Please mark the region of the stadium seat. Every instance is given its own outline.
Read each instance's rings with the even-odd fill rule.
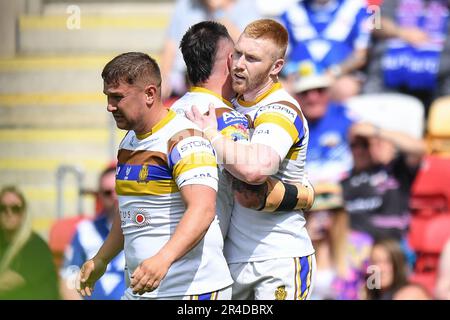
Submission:
[[[409,239],[408,240],[411,246],[416,253],[417,257],[415,267],[410,280],[418,283],[424,286],[431,293],[433,293],[436,279],[440,255],[446,243],[450,238],[450,212],[446,212],[430,217],[417,216],[413,217],[410,227]]]
[[[347,106],[354,115],[361,120],[373,123],[382,128],[404,132],[409,134],[417,138],[423,137],[424,125],[424,108],[422,103],[416,98],[405,94],[389,93],[384,93],[380,94],[370,94],[360,95],[352,98],[347,102]]]
[[[450,211],[450,157],[446,157],[435,155],[427,155],[424,159],[412,187],[411,192],[410,206],[414,215],[419,215],[430,216],[434,214],[446,211]]]
[[[74,217],[59,219],[53,224],[49,232],[49,246],[52,253],[55,265],[58,271],[62,265],[64,258],[64,252],[66,248],[71,242],[75,232],[77,224],[81,221],[86,219],[83,215],[79,215]]]
[[[423,251],[440,255],[446,243],[450,238],[450,212],[447,212],[436,216],[431,219],[426,229],[423,246]]]
[[[450,154],[450,125],[449,127],[450,119],[450,96],[446,96],[438,99],[433,102],[431,106],[427,126],[428,128],[427,141],[429,153],[436,154]]]
[[[413,214],[410,222],[408,234],[408,243],[412,249],[416,252],[421,251],[422,247],[423,239],[425,235],[425,231],[431,219],[431,216],[415,215]]]
[[[425,158],[413,184],[411,191],[410,205],[412,213],[411,221],[408,236],[408,242],[417,255],[414,273],[416,278],[423,281],[420,283],[429,288],[433,285],[439,257],[446,239],[450,237],[450,158],[436,155],[428,155]]]

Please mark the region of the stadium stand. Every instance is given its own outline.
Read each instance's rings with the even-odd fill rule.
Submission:
[[[80,12],[80,29],[68,27],[69,18],[77,11],[69,10],[67,1],[51,0],[41,0],[39,8],[26,8],[19,10],[14,22],[16,33],[16,51],[14,56],[0,57],[0,167],[0,181],[4,184],[20,185],[29,200],[34,229],[47,239],[49,231],[57,216],[56,170],[59,166],[76,164],[85,171],[85,186],[92,187],[96,185],[98,175],[108,161],[116,156],[113,152],[124,134],[111,126],[112,118],[106,111],[106,101],[102,93],[101,71],[105,63],[118,53],[126,51],[143,51],[158,57],[173,5],[173,1],[76,1]],[[69,186],[63,194],[67,204],[64,218],[78,220],[76,188]],[[86,215],[93,215],[96,210],[93,199],[85,198]]]

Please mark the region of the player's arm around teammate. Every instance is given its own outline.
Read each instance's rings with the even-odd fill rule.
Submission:
[[[269,177],[277,172],[281,162],[280,157],[272,147],[266,145],[250,143],[251,144],[239,144],[229,139],[222,139],[216,144],[217,139],[222,138],[217,129],[217,120],[215,116],[215,106],[210,103],[208,112],[204,114],[200,113],[196,106],[192,106],[192,112],[187,112],[188,118],[201,127],[204,131],[205,136],[212,142],[217,153],[223,156],[222,160],[226,169],[232,173],[236,178],[249,184],[258,185],[264,183]]]

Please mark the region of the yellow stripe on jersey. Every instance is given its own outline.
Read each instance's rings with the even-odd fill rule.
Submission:
[[[299,152],[301,148],[300,146],[294,147],[295,146],[291,147],[291,148],[286,156],[286,159],[292,160],[296,160],[298,157]]]
[[[136,137],[140,140],[142,140],[146,138],[155,133],[166,125],[172,120],[175,118],[176,114],[176,112],[170,109],[168,110],[168,114],[155,125],[151,130],[151,131],[145,134],[139,135],[136,134]]]
[[[295,277],[295,293],[294,300],[300,300],[301,298],[301,269],[300,258],[296,257],[295,259],[294,257],[296,267],[295,268],[296,272]]]
[[[209,166],[217,169],[217,164],[215,156],[211,153],[205,152],[196,152],[198,153],[193,153],[183,158],[174,165],[173,172],[173,176],[175,180],[178,177],[183,173],[196,168],[204,167]]]
[[[282,115],[278,113],[272,112],[268,112],[262,114],[255,119],[255,124],[254,122],[255,131],[259,124],[268,123],[275,124],[283,128],[291,137],[293,141],[293,143],[295,143],[299,141],[299,134],[300,134],[297,130],[294,124],[289,119]]]
[[[145,183],[140,183],[136,181],[122,180],[116,180],[116,192],[118,195],[129,196],[136,196],[159,195],[165,195],[179,192],[178,186],[176,185],[175,181],[171,180],[155,180],[149,181]]]

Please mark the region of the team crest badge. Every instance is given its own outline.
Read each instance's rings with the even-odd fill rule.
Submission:
[[[148,165],[146,164],[144,164],[141,169],[139,173],[139,177],[137,182],[140,183],[147,183],[148,171]]]
[[[287,291],[285,290],[285,286],[280,286],[276,289],[275,294],[275,300],[285,300],[287,296]]]

